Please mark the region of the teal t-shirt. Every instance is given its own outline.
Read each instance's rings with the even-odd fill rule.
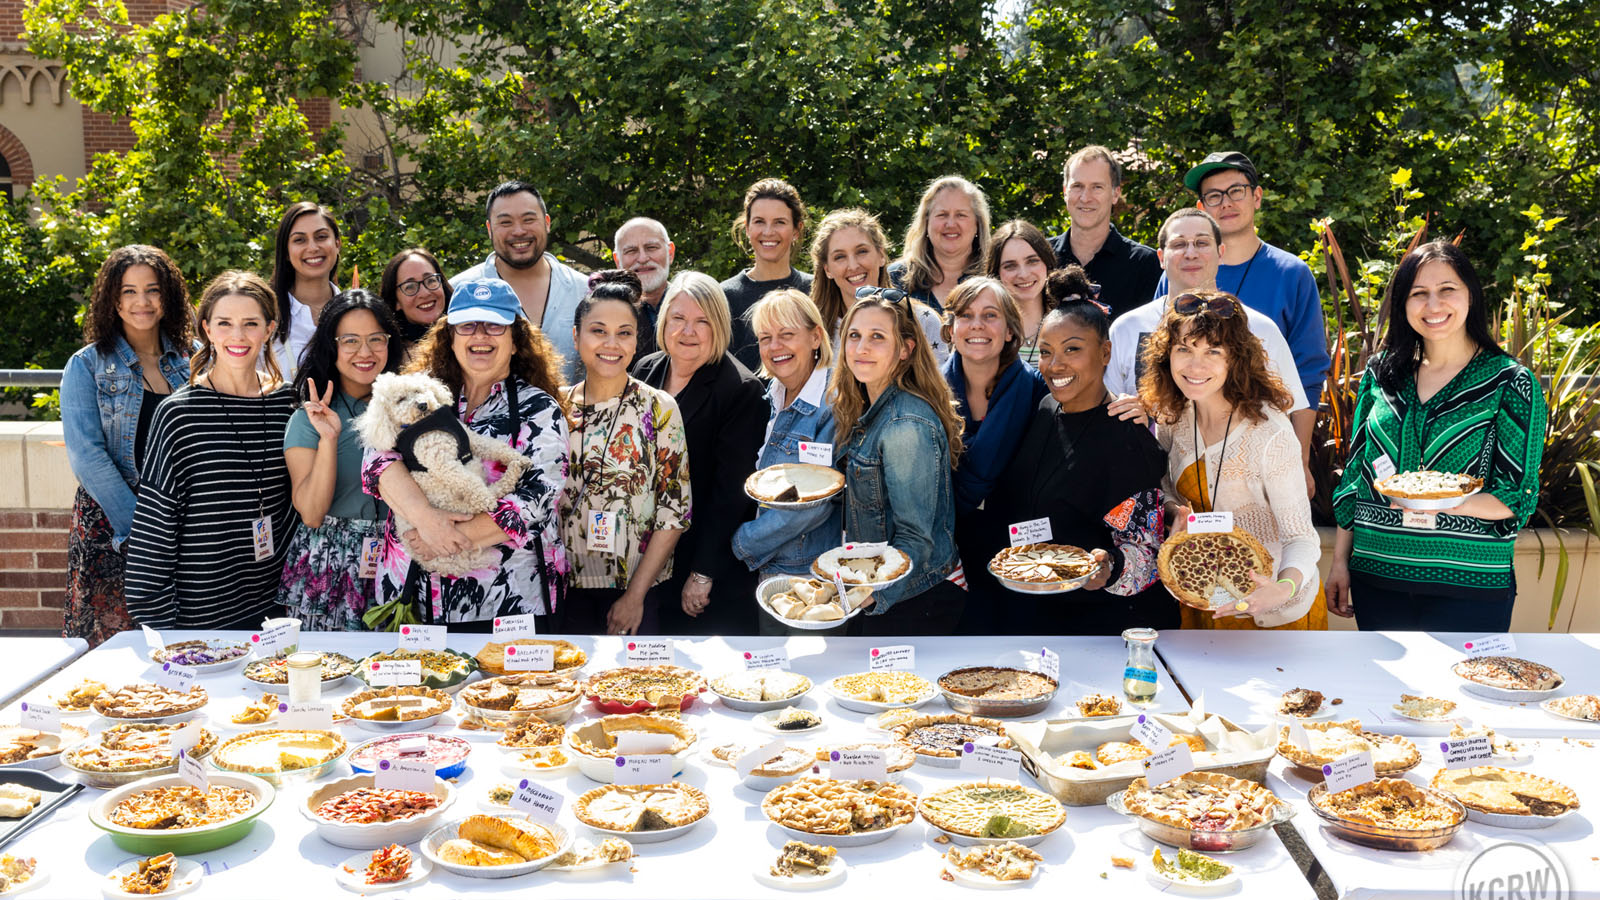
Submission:
[[[332,404],[342,424],[337,446],[337,473],[334,495],[327,514],[339,518],[383,521],[387,513],[386,506],[362,491],[360,474],[365,449],[351,421],[367,408],[367,400],[355,400],[341,392]],[[285,449],[295,448],[318,449],[320,438],[304,409],[296,409],[287,425],[283,445]]]

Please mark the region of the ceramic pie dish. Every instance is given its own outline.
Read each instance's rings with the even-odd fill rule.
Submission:
[[[184,726],[175,724],[123,723],[103,730],[92,741],[81,744],[62,755],[62,765],[74,772],[82,784],[101,789],[117,787],[157,775],[176,773],[179,760],[170,745],[171,736]],[[217,737],[202,727],[199,740],[190,752],[196,759],[205,759],[218,745]]]
[[[1271,833],[1274,826],[1293,818],[1294,809],[1258,783],[1221,774],[1194,771],[1152,787],[1143,776],[1134,779],[1126,790],[1112,794],[1107,800],[1109,808],[1134,820],[1142,833],[1159,843],[1202,852],[1227,852],[1251,847]]]
[[[316,834],[333,845],[354,849],[375,849],[393,843],[405,845],[417,842],[437,826],[455,799],[455,788],[447,781],[436,778],[432,790],[426,793],[411,791],[381,791],[376,788],[374,774],[361,774],[338,779],[316,787],[296,804],[302,815],[313,824]]]
[[[1421,761],[1420,751],[1412,741],[1400,735],[1385,735],[1363,730],[1360,720],[1353,719],[1342,721],[1306,722],[1301,725],[1310,743],[1310,747],[1302,747],[1292,740],[1287,726],[1280,729],[1277,753],[1297,766],[1317,769],[1351,753],[1364,750],[1371,751],[1375,772],[1380,775],[1400,774],[1413,768]]]
[[[1081,548],[1069,545],[1046,543],[1034,543],[1003,549],[989,561],[988,570],[1004,587],[1017,592],[1035,594],[1056,594],[1080,589],[1091,578],[1096,567],[1092,556]]]
[[[1399,778],[1381,778],[1345,791],[1330,793],[1323,782],[1314,786],[1306,797],[1311,808],[1336,835],[1353,843],[1378,849],[1401,851],[1422,851],[1436,849],[1450,842],[1467,819],[1466,808],[1455,798],[1441,792],[1423,788]]]
[[[52,770],[62,763],[62,754],[88,739],[89,734],[86,728],[63,721],[59,732],[44,732],[18,725],[0,725],[0,773],[12,769]]]
[[[776,509],[803,510],[823,505],[845,488],[844,475],[832,467],[803,463],[784,463],[767,467],[751,474],[744,482],[745,494],[763,506]]]
[[[1462,689],[1483,698],[1513,702],[1538,701],[1554,695],[1565,683],[1563,676],[1550,667],[1536,662],[1513,657],[1485,656],[1459,661],[1452,668],[1452,672],[1463,679]]]
[[[709,814],[709,800],[698,788],[679,782],[657,785],[607,785],[587,791],[575,800],[572,811],[580,823],[609,836],[621,837],[631,842],[648,843],[669,840],[685,833]]]
[[[111,790],[93,802],[88,812],[91,823],[109,834],[115,845],[131,853],[150,857],[169,852],[185,856],[231,845],[246,837],[277,794],[270,783],[247,775],[221,773],[210,776],[211,791],[205,795],[212,806],[199,815],[200,824],[182,824],[196,818],[194,799],[202,794],[175,774],[148,778]],[[132,823],[142,823],[149,827],[137,827]]]
[[[175,642],[150,651],[147,657],[155,664],[171,663],[192,668],[203,676],[232,669],[244,664],[253,652],[253,646],[247,642],[211,639]]]
[[[472,657],[454,650],[407,650],[385,651],[371,654],[361,659],[353,671],[357,678],[369,685],[372,663],[383,661],[418,660],[421,664],[421,686],[451,692],[459,688],[479,667],[477,661]]]
[[[559,824],[537,823],[516,815],[476,815],[440,826],[422,839],[421,853],[434,865],[450,873],[473,878],[502,879],[525,875],[543,868],[570,849],[574,839],[572,832]]]
[[[629,733],[649,735],[660,745],[655,749],[630,751],[635,754],[666,755],[676,757],[677,764],[676,774],[681,771],[692,748],[698,739],[697,731],[681,720],[645,714],[618,714],[587,722],[567,732],[566,745],[576,759],[579,770],[587,777],[603,784],[610,784],[616,780],[616,758],[628,754],[621,749],[622,736]]]
[[[669,705],[676,699],[681,700],[680,709],[689,709],[696,697],[708,688],[704,678],[693,670],[674,665],[642,665],[618,667],[597,673],[584,682],[583,691],[597,709],[604,714],[641,713]]]
[[[922,796],[918,807],[923,818],[958,844],[1003,844],[1011,840],[1023,846],[1034,846],[1059,828],[1065,822],[1065,809],[1057,799],[1047,794],[1018,784],[1002,782],[971,782],[944,788]]]
[[[526,647],[547,646],[553,647],[554,672],[575,675],[587,662],[587,655],[581,648],[569,641],[558,639],[523,638],[504,642],[487,642],[475,657],[480,670],[487,675],[508,675],[505,665],[505,647],[510,646]]]
[[[825,552],[812,563],[811,571],[819,580],[831,580],[837,572],[846,585],[864,585],[879,589],[895,583],[909,575],[913,567],[911,560],[905,553],[891,546],[884,546],[867,555],[855,555],[866,552],[855,544],[846,544]]]
[[[1043,711],[1055,696],[1060,683],[1042,674],[1024,669],[990,666],[974,666],[955,669],[945,673],[937,679],[937,685],[947,704],[957,712],[973,715],[1007,718],[1034,715]]]
[[[578,684],[565,674],[526,672],[492,677],[466,686],[456,696],[470,717],[483,722],[494,728],[506,728],[536,717],[546,722],[560,724],[567,721],[583,698],[583,694]]]

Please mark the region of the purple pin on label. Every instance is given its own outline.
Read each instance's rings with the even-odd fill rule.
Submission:
[[[391,766],[390,760],[381,760],[379,763],[379,769],[384,771],[388,771]]]
[[[520,781],[519,785],[519,789],[526,789],[529,785],[529,780],[525,778]]]
[[[969,754],[973,753],[975,749],[974,743],[969,741],[964,744],[963,749],[964,753]]]
[[[839,751],[835,750],[830,753],[830,759],[835,762],[839,761],[840,757]]]
[[[1331,765],[1324,765],[1322,768],[1323,774],[1326,776],[1331,775],[1332,769]]]
[[[1144,724],[1146,721],[1146,715],[1142,714],[1138,716],[1137,721],[1140,724]]]
[[[171,671],[171,663],[163,663],[163,671]]]
[[[626,758],[621,756],[617,756],[615,765],[619,768],[626,766]]]
[[[27,703],[23,702],[20,707],[21,711],[25,712],[28,711],[29,707]]]
[[[279,702],[278,707],[278,711],[281,713],[286,713],[288,707],[286,703]]]
[[[1449,746],[1448,742],[1440,742],[1440,750],[1448,754]]]

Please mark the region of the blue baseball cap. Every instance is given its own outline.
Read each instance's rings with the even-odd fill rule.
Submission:
[[[486,278],[461,282],[455,287],[446,314],[447,321],[452,324],[475,322],[509,325],[518,317],[525,317],[520,301],[510,285],[499,279]]]

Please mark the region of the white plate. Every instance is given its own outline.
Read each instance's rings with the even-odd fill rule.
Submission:
[[[771,874],[771,863],[764,863],[756,868],[752,873],[756,881],[767,887],[779,890],[796,891],[808,891],[832,887],[843,881],[848,875],[848,865],[836,855],[827,873],[819,876],[806,874],[801,874],[803,870],[797,869],[797,874],[792,877],[779,877]]]
[[[893,709],[908,708],[919,708],[939,697],[939,691],[935,685],[925,697],[912,703],[893,703],[863,700],[848,696],[835,689],[831,680],[825,684],[825,691],[843,708],[849,711],[868,714],[878,713]]]
[[[862,614],[867,607],[858,607],[839,619],[828,621],[810,621],[793,619],[781,615],[769,606],[769,599],[787,589],[793,580],[810,580],[808,576],[793,576],[781,575],[766,579],[758,585],[756,595],[758,608],[767,615],[784,626],[802,630],[812,630],[817,631],[837,628],[854,618]],[[874,589],[894,582],[889,582],[884,585],[875,585]],[[847,584],[846,589],[856,586]]]
[[[445,713],[441,712],[430,716],[402,721],[379,721],[364,719],[357,717],[348,717],[344,721],[364,731],[385,734],[389,733],[423,731],[437,725]]]
[[[1153,865],[1143,863],[1148,866],[1147,875],[1152,884],[1167,890],[1199,895],[1226,892],[1233,888],[1240,880],[1237,864],[1226,876],[1211,882],[1198,882],[1175,879],[1155,869]]]
[[[10,897],[30,891],[45,884],[49,880],[50,871],[41,863],[35,874],[31,879],[20,886],[4,891],[0,891],[0,897]]]
[[[1528,830],[1548,828],[1558,824],[1574,814],[1576,810],[1571,809],[1559,815],[1553,816],[1519,815],[1486,812],[1473,809],[1469,807],[1467,811],[1467,820],[1486,825],[1509,829]]]
[[[1540,708],[1549,714],[1567,720],[1587,723],[1592,724],[1600,724],[1597,720],[1566,714],[1555,709],[1550,705],[1554,700],[1562,698],[1551,698],[1540,702]]]
[[[176,870],[171,886],[157,896],[168,897],[186,893],[197,888],[204,876],[204,866],[196,861],[178,857],[176,861]],[[120,888],[121,880],[124,876],[137,871],[140,860],[134,860],[120,865],[109,875],[103,890],[105,896],[114,900],[139,900],[152,895],[129,893]]]
[[[416,853],[412,853],[412,863],[406,877],[397,882],[382,884],[367,884],[364,879],[364,871],[371,859],[373,851],[366,851],[352,856],[338,864],[334,871],[334,877],[341,887],[359,894],[378,893],[412,886],[420,883],[428,878],[432,870],[432,864],[424,857]]]
[[[558,850],[549,856],[515,865],[489,866],[472,866],[460,865],[444,861],[437,856],[437,850],[445,842],[456,838],[462,821],[458,820],[439,827],[425,837],[421,844],[422,855],[434,865],[448,872],[473,878],[500,879],[515,877],[541,869],[570,848],[574,839],[573,833],[561,824],[548,825],[558,838]],[[505,818],[520,818],[512,815]]]
[[[783,736],[813,733],[827,729],[827,722],[825,717],[813,710],[806,710],[817,715],[820,721],[817,725],[802,729],[796,729],[780,730],[772,724],[788,707],[786,707],[761,714],[754,717],[753,721],[758,730],[771,734]]]
[[[1460,713],[1459,707],[1455,710],[1442,716],[1430,717],[1422,717],[1409,715],[1391,705],[1389,709],[1381,711],[1386,715],[1413,722],[1425,724],[1448,725],[1466,720],[1466,716]]]
[[[865,846],[886,841],[905,828],[910,822],[877,830],[846,835],[828,834],[813,834],[772,822],[773,826],[780,830],[788,838],[811,843],[825,843],[841,849]]]
[[[527,778],[538,779],[570,775],[576,769],[578,754],[565,747],[558,748],[567,756],[567,762],[559,766],[541,768],[523,764],[516,759],[517,749],[496,746],[496,749],[502,751],[502,761],[499,767],[501,773],[516,779]]]
[[[224,661],[206,664],[192,664],[188,666],[202,677],[218,674],[241,666],[253,657],[253,648],[248,643],[243,642],[211,639],[207,640],[174,642],[174,644],[185,643],[202,643],[213,649],[225,647],[242,647],[246,650],[244,654]],[[146,654],[149,661],[158,665],[167,660],[158,660],[153,649]]]
[[[1309,716],[1296,716],[1283,713],[1275,706],[1264,708],[1278,724],[1285,725],[1295,722],[1320,721],[1332,719],[1340,714],[1339,708],[1329,706],[1326,702],[1316,713]],[[1138,710],[1132,714],[1137,715],[1144,710]],[[1125,703],[1125,707],[1129,705]]]
[[[943,867],[951,876],[954,882],[968,888],[981,889],[1003,889],[1033,886],[1043,871],[1043,864],[1035,863],[1034,877],[1027,880],[1017,880],[1003,881],[974,873],[947,864]]]

